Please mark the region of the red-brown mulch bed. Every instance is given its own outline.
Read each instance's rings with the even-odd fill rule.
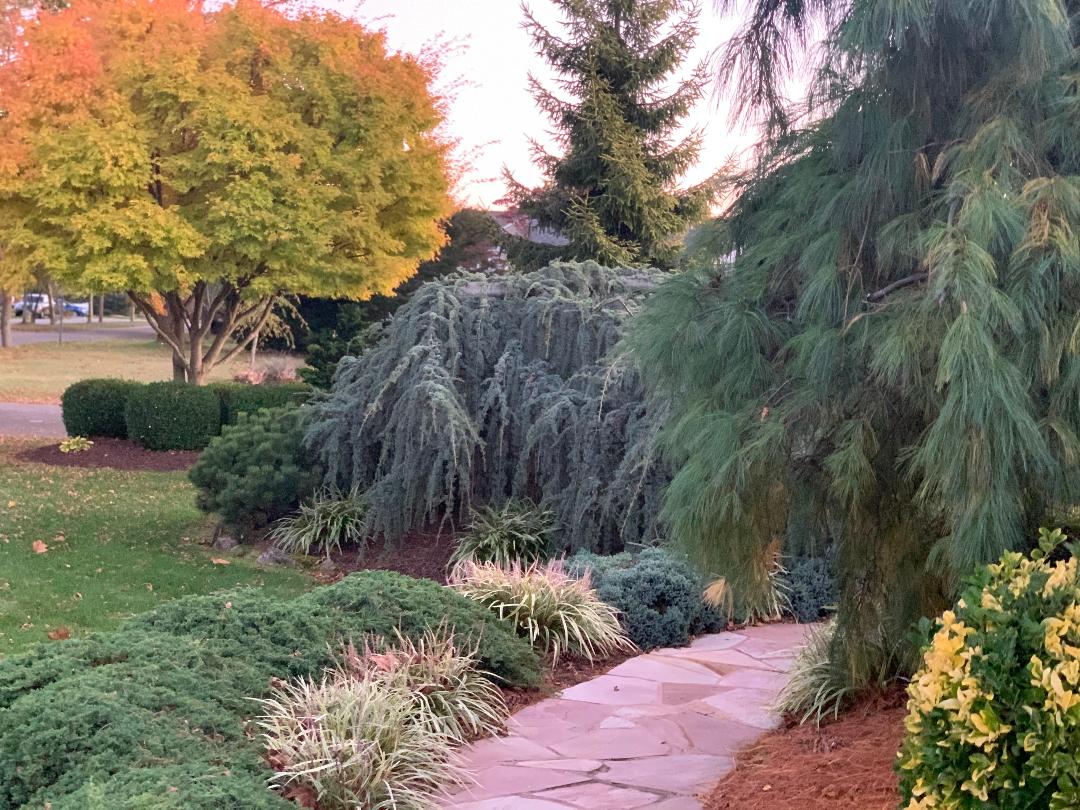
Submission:
[[[362,553],[354,549],[334,553],[330,556],[335,566],[332,571],[314,574],[317,580],[324,583],[336,582],[350,573],[368,570],[390,570],[413,577],[431,579],[441,584],[446,584],[448,564],[455,547],[455,535],[446,531],[429,530],[409,533],[394,546],[386,548],[377,542]],[[261,551],[270,544],[265,538],[251,545]]]
[[[181,471],[189,469],[198,457],[198,451],[153,451],[145,449],[127,440],[111,438],[97,438],[89,449],[80,452],[64,453],[59,450],[59,442],[29,449],[20,453],[15,457],[21,460],[58,466],[89,468],[105,468],[134,471]]]
[[[895,810],[900,800],[893,764],[903,735],[903,692],[897,691],[864,700],[841,714],[838,719],[819,728],[811,724],[797,725],[768,734],[757,743],[736,755],[736,768],[716,788],[706,803],[706,810],[834,810],[838,808],[857,808],[861,810]]]

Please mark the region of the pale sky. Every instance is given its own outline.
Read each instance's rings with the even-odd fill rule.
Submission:
[[[462,156],[474,166],[456,191],[461,203],[490,207],[505,193],[500,169],[506,164],[523,182],[536,183],[539,176],[530,163],[528,136],[542,136],[549,124],[535,106],[526,84],[530,69],[542,77],[546,68],[522,27],[523,17],[518,0],[362,0],[358,7],[352,0],[322,0],[322,4],[386,31],[391,49],[413,52],[442,37],[459,45],[447,53],[445,80],[464,82],[457,90],[449,114],[448,131],[462,143]],[[713,174],[732,154],[744,152],[753,142],[745,132],[733,132],[723,102],[710,97],[701,102],[688,123],[705,127],[705,140],[701,163],[686,179],[691,183]],[[723,44],[735,29],[738,21],[717,15],[710,0],[703,1],[695,59],[701,59]],[[549,0],[534,0],[530,4],[539,19],[554,22],[558,19]]]

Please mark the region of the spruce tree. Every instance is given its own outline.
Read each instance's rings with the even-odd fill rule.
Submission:
[[[632,336],[639,359],[672,407],[663,442],[676,471],[662,512],[672,532],[718,574],[727,575],[745,600],[769,586],[760,562],[780,540],[788,550],[831,543],[836,547],[841,593],[829,675],[831,694],[900,672],[911,660],[910,630],[918,618],[944,608],[972,568],[1034,539],[1037,528],[1080,499],[1080,68],[1076,0],[793,0],[757,0],[726,64],[742,65],[741,100],[770,121],[759,162],[738,179],[741,194],[716,229],[712,260],[666,284],[652,299]],[[828,31],[808,102],[801,109],[782,101],[787,57],[809,31]]]
[[[697,160],[701,134],[696,130],[681,139],[676,132],[703,91],[706,76],[699,66],[680,81],[677,77],[697,34],[698,6],[678,0],[553,0],[562,14],[563,36],[541,25],[526,7],[527,28],[539,52],[556,73],[558,92],[546,88],[532,76],[529,80],[538,105],[551,120],[557,155],[533,141],[534,156],[546,180],[540,188],[527,189],[509,177],[511,200],[542,225],[568,238],[567,247],[538,246],[518,241],[510,245],[509,256],[516,263],[534,266],[554,257],[592,259],[611,266],[648,264],[663,268],[672,267],[684,231],[704,216],[711,196],[707,184],[690,190],[678,190],[678,180]]]

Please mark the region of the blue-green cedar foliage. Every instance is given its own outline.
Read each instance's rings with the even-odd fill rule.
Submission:
[[[672,407],[663,442],[675,472],[663,509],[673,537],[741,588],[762,587],[739,576],[779,538],[805,542],[807,533],[826,533],[838,544],[839,610],[833,657],[854,684],[874,680],[883,661],[903,661],[909,627],[923,612],[937,612],[972,568],[1024,543],[1051,507],[1080,499],[1080,354],[1080,72],[1076,0],[792,0],[757,0],[726,62],[747,110],[766,112],[769,123],[757,164],[736,180],[737,200],[714,234],[713,259],[674,280],[654,296],[633,339],[637,356]],[[826,32],[806,108],[783,105],[784,66],[803,35]]]
[[[409,531],[444,518],[464,525],[470,505],[525,497],[554,510],[560,547],[612,551],[652,533],[665,472],[651,463],[658,412],[646,407],[638,374],[617,352],[623,324],[657,283],[658,272],[617,270],[586,263],[556,263],[533,273],[495,277],[463,275],[426,284],[394,315],[380,343],[341,363],[328,397],[312,405],[306,442],[314,459],[326,469],[328,486],[366,490],[369,529],[394,542]]]

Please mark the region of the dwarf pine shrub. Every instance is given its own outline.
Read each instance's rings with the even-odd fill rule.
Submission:
[[[654,461],[653,446],[660,415],[645,403],[638,374],[617,352],[623,325],[659,279],[657,271],[610,269],[589,263],[556,263],[534,273],[504,276],[462,275],[426,284],[393,316],[380,341],[356,357],[341,360],[330,395],[314,404],[305,443],[325,469],[329,486],[358,487],[366,493],[369,531],[393,541],[424,524],[445,519],[466,524],[471,506],[520,498],[547,505],[554,511],[560,550],[615,551],[654,532],[660,490],[668,476]]]
[[[1080,807],[1080,688],[1080,573],[1077,558],[1053,560],[1046,554],[1064,538],[1059,531],[1043,531],[1039,550],[1027,557],[1013,551],[974,575],[953,609],[942,614],[923,653],[923,664],[910,683],[906,733],[898,763],[903,797],[907,808],[1048,808],[1055,810]]]
[[[237,424],[225,427],[203,452],[189,473],[189,478],[197,489],[197,504],[204,510],[217,513],[226,523],[238,527],[258,528],[289,513],[319,486],[320,474],[318,468],[311,465],[301,446],[302,433],[301,412],[298,407],[282,407],[239,416]]]

